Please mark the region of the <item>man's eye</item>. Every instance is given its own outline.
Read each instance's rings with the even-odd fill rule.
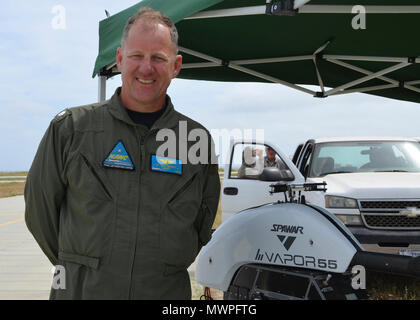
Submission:
[[[153,58],[156,62],[157,61],[162,62],[167,60],[163,57],[157,56]]]

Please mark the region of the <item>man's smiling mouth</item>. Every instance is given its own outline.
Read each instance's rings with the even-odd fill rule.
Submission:
[[[142,84],[151,84],[156,80],[149,80],[137,78],[135,79],[140,82]]]

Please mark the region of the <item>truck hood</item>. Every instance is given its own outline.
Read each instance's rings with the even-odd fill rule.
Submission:
[[[342,196],[358,199],[379,199],[383,198],[392,199],[411,199],[420,198],[420,173],[392,172],[366,172],[362,173],[355,173],[333,174],[318,178],[309,178],[308,181],[319,182],[327,182],[327,194]]]

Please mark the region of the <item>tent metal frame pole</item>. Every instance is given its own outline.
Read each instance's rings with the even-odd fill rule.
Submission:
[[[296,61],[309,60],[313,59],[313,55],[304,55],[302,56],[295,56],[285,57],[273,58],[257,59],[237,60],[233,60],[230,62],[237,64],[237,65],[258,64],[270,63],[291,62]]]
[[[368,87],[354,89],[346,90],[341,91],[330,94],[330,96],[346,94],[353,93],[360,93],[372,91],[383,90],[390,89],[398,87],[398,84],[389,84],[385,85],[381,85]]]
[[[295,0],[294,3],[294,9],[298,9],[303,6],[307,3],[311,1],[312,0]]]
[[[289,87],[315,95],[314,91],[310,90],[252,70],[240,67],[242,65],[252,64],[275,63],[308,60],[313,60],[315,65],[316,73],[321,91],[323,97],[354,92],[363,92],[377,90],[383,90],[400,86],[402,82],[383,76],[383,75],[405,67],[413,63],[420,63],[420,58],[414,58],[409,63],[409,58],[401,57],[379,57],[359,56],[337,55],[321,55],[327,61],[361,73],[365,74],[366,76],[325,92],[323,82],[316,63],[316,55],[324,49],[328,43],[327,43],[311,55],[261,59],[236,60],[225,63],[219,59],[191,50],[184,48],[180,48],[180,51],[212,62],[192,63],[183,65],[183,69],[194,68],[217,67],[226,65],[231,68],[263,79],[271,82],[283,84]],[[398,62],[398,64],[377,72],[372,72],[339,60],[340,59],[355,61]],[[375,78],[390,83],[391,85],[374,86],[370,87],[348,90],[344,90]],[[412,86],[420,83],[420,79],[415,81],[407,82],[403,83],[403,88],[420,93],[420,88]]]
[[[223,60],[207,55],[190,49],[179,46],[178,48],[179,50],[180,51],[188,54],[214,63],[219,65],[223,65]]]
[[[305,55],[303,56],[298,56],[284,57],[276,58],[258,59],[236,60],[229,61],[231,63],[237,65],[261,64],[267,63],[271,63],[290,62],[295,61],[312,60],[314,56],[310,55]],[[201,62],[199,63],[193,63],[183,64],[182,68],[188,69],[191,68],[200,68],[213,67],[217,67],[221,66],[220,62]]]
[[[420,63],[420,57],[413,57],[411,62],[408,57],[394,57],[360,56],[338,55],[330,55],[326,54],[321,57],[326,60],[339,60],[358,61],[381,62],[398,63],[405,62],[416,63]],[[314,55],[303,55],[301,56],[295,56],[274,58],[256,59],[237,60],[233,60],[230,62],[239,65],[255,64],[274,63],[287,62],[307,60],[312,60],[314,57]],[[192,64],[184,64],[183,66],[190,68],[190,66],[194,65],[198,68],[200,63],[196,63]],[[217,61],[213,61],[215,66],[219,66],[221,60],[217,58]],[[211,65],[206,62],[207,66],[204,67],[211,67]],[[205,60],[209,60],[204,57],[200,57]],[[213,58],[208,56],[207,56],[209,58]]]
[[[316,75],[318,80],[318,84],[319,84],[321,91],[323,97],[325,93],[325,89],[323,81],[320,73],[318,67],[317,63],[318,55],[329,45],[330,41],[327,41],[326,43],[316,50],[313,54],[313,60],[312,58],[315,67]]]
[[[326,92],[325,91],[325,96],[329,96],[335,93],[348,88],[362,83],[378,77],[388,73],[392,72],[410,65],[410,63],[406,62],[402,62],[398,64],[384,69],[361,78],[350,82],[346,84],[339,86]]]
[[[113,63],[112,63],[106,67],[107,70],[112,69],[117,66],[117,63],[115,62]]]
[[[362,73],[368,75],[372,74],[373,72],[367,70],[362,68],[358,67],[352,65],[338,60],[330,59],[325,59],[329,62],[334,63],[343,67]],[[417,83],[417,81],[411,81],[409,82],[405,82],[403,86],[407,89],[410,90],[420,93],[420,88],[413,87],[412,85]],[[383,76],[379,76],[378,79],[399,86],[400,82],[396,80]],[[420,80],[418,80],[418,83],[420,83]]]
[[[204,62],[200,63],[192,63],[184,64],[182,65],[182,69],[202,68],[216,67],[220,67],[222,65],[212,62]]]
[[[349,69],[368,75],[372,74],[373,72],[367,70],[347,63],[339,60],[331,59],[326,59],[326,61],[339,65],[348,69]],[[384,81],[388,82],[392,84],[398,84],[399,82],[395,80],[388,78],[384,76],[378,76],[377,78]]]
[[[266,14],[266,5],[260,5],[258,6],[252,6],[228,9],[211,10],[203,11],[197,13],[183,19],[184,20],[211,18],[219,18],[240,16],[253,15],[261,15]],[[294,8],[297,9],[299,14],[352,14],[353,5],[314,5],[300,4],[300,6],[295,4]],[[420,13],[420,6],[373,6],[369,5],[364,7],[367,14],[413,14]]]
[[[368,56],[361,56],[339,55],[332,55],[326,54],[322,56],[325,59],[345,60],[352,61],[359,61],[380,62],[399,63],[401,62],[420,63],[420,57],[412,57],[412,61],[408,61],[411,59],[407,57],[390,57]]]
[[[215,63],[219,64],[220,66],[224,66],[241,72],[246,73],[270,82],[282,84],[289,87],[312,95],[316,95],[316,92],[294,84],[278,79],[256,71],[240,66],[239,65],[229,61],[224,61],[220,59],[211,56],[183,47],[179,47],[180,51],[199,58]]]
[[[98,102],[101,102],[106,100],[106,85],[107,77],[105,76],[98,75]]]
[[[412,81],[404,83],[403,82],[404,88],[406,88],[413,91],[420,93],[420,88],[415,87],[412,85],[419,84],[420,82],[420,80],[415,80],[417,81]]]
[[[367,76],[342,85],[325,92],[324,85],[316,61],[317,55],[329,44],[326,43],[311,55],[294,56],[286,57],[258,59],[253,59],[226,61],[189,49],[183,47],[179,47],[179,51],[209,61],[205,62],[183,64],[182,69],[220,67],[224,66],[262,79],[273,83],[277,83],[318,97],[323,97],[358,92],[364,92],[401,87],[415,92],[420,93],[420,88],[413,86],[420,84],[420,80],[416,80],[404,82],[399,81],[383,76],[386,74],[405,67],[411,64],[420,63],[420,57],[411,57],[413,58],[401,57],[355,56],[343,55],[320,55],[324,60],[361,73]],[[243,65],[286,62],[312,60],[315,65],[316,74],[321,91],[321,94],[314,91],[247,68],[241,66]],[[394,63],[399,63],[375,73],[340,60],[355,61],[368,61]],[[106,100],[106,84],[107,76],[98,76],[98,102]],[[348,89],[349,88],[375,78],[390,83],[386,85],[381,85],[362,88]],[[112,63],[106,67],[106,70],[112,70],[116,64]]]
[[[230,68],[255,76],[268,81],[271,82],[281,84],[288,87],[307,93],[313,95],[317,94],[316,93],[315,91],[299,86],[290,83],[270,76],[251,70],[237,65],[229,65]]]
[[[317,60],[315,56],[313,59],[313,61],[315,68],[316,74],[318,81],[322,94],[323,96],[325,93],[325,89],[324,84],[322,80],[322,78],[317,65]]]
[[[227,9],[214,10],[202,11],[185,18],[183,20],[201,19],[208,18],[217,18],[232,17],[239,16],[254,15],[258,15],[265,14],[266,10],[266,6],[260,6],[252,6],[239,8]]]

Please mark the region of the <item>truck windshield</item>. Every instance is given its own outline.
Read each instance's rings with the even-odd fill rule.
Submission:
[[[318,177],[330,174],[361,172],[420,172],[420,143],[401,141],[359,141],[357,142],[332,142],[316,144],[309,175],[311,177]]]

